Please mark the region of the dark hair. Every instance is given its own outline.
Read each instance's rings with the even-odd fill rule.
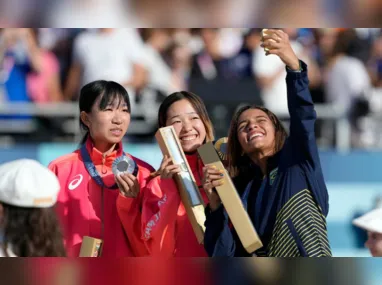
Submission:
[[[205,106],[203,102],[199,96],[190,92],[185,91],[176,92],[171,94],[172,95],[167,96],[160,106],[158,114],[158,127],[160,128],[166,126],[167,116],[167,112],[170,106],[174,103],[181,100],[185,99],[189,101],[196,111],[202,121],[204,126],[206,130],[206,142],[210,142],[214,140],[214,136],[213,127]]]
[[[131,110],[129,95],[125,88],[121,85],[113,81],[98,80],[89,83],[82,87],[80,93],[79,102],[79,106],[80,112],[90,113],[94,104],[99,96],[102,96],[98,108],[103,111],[111,101],[112,103],[115,99],[119,99],[119,105],[123,101],[127,104],[128,110],[130,114]],[[87,132],[81,141],[81,144],[85,143],[89,133],[88,127],[84,124],[80,117],[79,121],[81,129]]]
[[[249,157],[245,154],[244,154],[238,138],[237,130],[238,126],[238,120],[242,113],[250,109],[258,109],[266,113],[269,118],[273,124],[275,131],[275,145],[274,154],[281,150],[287,137],[287,133],[281,122],[275,114],[269,110],[267,108],[255,105],[248,105],[239,109],[234,116],[232,120],[229,132],[228,143],[228,168],[232,177],[244,174],[249,171],[250,161]]]
[[[173,29],[167,28],[145,28],[140,30],[140,34],[143,41],[143,42],[147,42],[151,37],[157,33],[161,33],[170,34],[172,33]]]
[[[47,208],[24,208],[2,203],[4,210],[4,243],[3,245],[5,254],[7,255],[7,247],[11,245],[12,250],[16,256],[23,257],[45,257],[66,256],[62,235],[56,215],[55,211],[53,207]]]
[[[333,48],[332,55],[335,56],[339,54],[345,54],[349,55],[352,47],[357,38],[356,32],[352,29],[348,29],[338,32]]]

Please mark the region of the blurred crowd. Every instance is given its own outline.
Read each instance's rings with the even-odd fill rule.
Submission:
[[[284,66],[277,56],[266,56],[260,45],[261,29],[228,28],[224,29],[63,29],[54,28],[23,29],[2,28],[0,32],[0,102],[32,102],[39,104],[54,102],[71,102],[77,100],[81,86],[91,81],[99,79],[113,80],[125,86],[131,96],[132,112],[139,109],[139,115],[156,119],[158,106],[165,96],[177,90],[188,90],[196,93],[204,99],[214,122],[219,136],[224,135],[228,127],[224,120],[230,121],[231,114],[242,103],[262,104],[282,117],[288,118]],[[323,147],[332,147],[336,142],[334,122],[342,116],[349,120],[351,127],[351,147],[382,147],[382,140],[378,114],[382,109],[382,34],[380,28],[346,29],[303,29],[284,29],[288,34],[297,55],[308,64],[311,90],[315,103],[333,105],[339,112],[335,114],[324,114],[317,125],[318,144]],[[28,116],[5,115],[0,113],[0,120],[30,120]],[[60,119],[53,126],[60,127]]]
[[[276,26],[342,27],[380,27],[382,17],[381,0],[357,0],[345,1],[309,0],[297,3],[292,0],[285,1],[279,0],[266,1],[252,0],[239,0],[235,1],[223,0],[159,0],[114,0],[106,2],[98,0],[69,0],[64,2],[57,0],[21,0],[15,1],[5,0],[0,2],[0,20],[3,27],[98,27],[102,26],[115,27],[248,27]]]

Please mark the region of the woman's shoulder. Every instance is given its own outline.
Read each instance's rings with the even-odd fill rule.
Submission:
[[[81,160],[80,154],[79,150],[76,150],[71,153],[63,155],[50,162],[49,167],[50,168],[52,168],[70,164],[74,164]]]

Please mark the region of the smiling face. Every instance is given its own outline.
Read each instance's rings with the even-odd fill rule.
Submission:
[[[167,112],[166,126],[173,126],[180,141],[183,151],[187,152],[191,152],[195,151],[198,147],[202,145],[206,137],[206,129],[199,115],[196,111],[192,104],[186,99],[182,99],[173,103],[168,109]]]
[[[100,105],[101,95],[95,102],[92,108],[90,114],[83,111],[81,113],[81,118],[83,122],[88,128],[91,136],[95,144],[103,144],[112,145],[120,142],[125,134],[127,130],[130,123],[130,115],[127,104],[120,98],[115,98],[114,101],[108,103],[104,109],[100,109]]]
[[[375,257],[382,257],[382,233],[368,232],[368,238],[365,244],[365,246],[369,249],[372,256]]]
[[[275,128],[272,122],[268,116],[265,112],[259,109],[248,109],[242,113],[239,117],[238,121],[237,134],[239,142],[245,154],[250,154],[256,152],[271,153],[275,150]]]

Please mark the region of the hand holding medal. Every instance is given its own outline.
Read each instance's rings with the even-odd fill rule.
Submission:
[[[134,160],[126,155],[119,157],[113,162],[112,170],[115,176],[115,179],[121,194],[126,197],[135,198],[139,195],[140,187],[137,177],[138,168]]]

